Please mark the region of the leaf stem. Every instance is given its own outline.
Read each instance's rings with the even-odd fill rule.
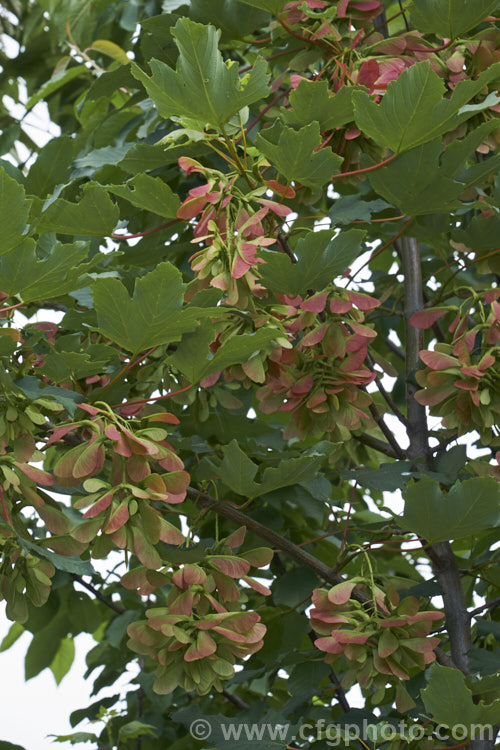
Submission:
[[[148,351],[134,362],[128,362],[117,375],[106,384],[100,392],[99,397],[127,372],[133,368],[145,359],[159,347],[155,346]]]
[[[3,313],[16,309],[26,304],[26,303],[21,302],[14,305],[7,307],[0,308],[0,315],[3,315]]]
[[[286,96],[291,90],[290,87],[276,97],[262,109],[262,110],[251,122],[244,131],[245,135],[248,134],[264,115],[270,109],[282,98]],[[235,141],[236,145],[244,137],[240,135]]]
[[[189,385],[179,390],[161,396],[149,398],[123,402],[118,404],[114,404],[111,408],[121,408],[125,406],[143,404],[151,402],[155,402],[161,400],[173,397],[187,391],[194,386],[190,383]]]
[[[399,154],[394,154],[386,159],[376,164],[369,167],[363,168],[356,170],[335,174],[331,176],[331,181],[338,178],[343,178],[372,171],[389,163],[396,158]]]
[[[178,218],[154,228],[146,231],[133,234],[122,235],[118,234],[113,234],[109,235],[113,239],[121,241],[146,236],[185,220]]]
[[[251,189],[255,189],[256,185],[250,179],[245,168],[240,159],[235,148],[226,132],[224,127],[222,125],[222,133],[227,147],[236,164],[239,171],[241,175],[246,181]]]

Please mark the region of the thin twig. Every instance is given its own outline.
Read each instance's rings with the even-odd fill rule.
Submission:
[[[276,97],[262,109],[259,113],[249,124],[244,131],[245,135],[248,134],[266,113],[270,109],[281,99],[285,97],[291,90],[290,87]],[[243,137],[243,135],[235,139],[235,144],[238,144]]]
[[[96,597],[100,601],[118,614],[123,614],[127,611],[125,609],[108,598],[104,595],[95,587],[92,584],[85,581],[83,579],[80,575],[76,574],[71,574],[74,581],[79,583]]]
[[[280,230],[278,230],[277,235],[278,242],[283,251],[290,259],[293,264],[296,264],[298,261],[290,247],[290,246],[286,238]]]
[[[121,408],[125,406],[135,405],[148,403],[166,399],[173,397],[187,391],[194,386],[191,384],[185,387],[174,392],[169,393],[161,396],[149,398],[123,402],[118,404],[114,404],[111,408]]]
[[[500,596],[497,598],[485,603],[468,613],[470,618],[472,618],[481,613],[485,610],[489,610],[493,611],[500,606]]]
[[[399,445],[390,429],[385,423],[383,417],[373,402],[369,407],[370,412],[378,426],[395,452],[397,458],[402,459],[406,458],[406,453]]]
[[[383,454],[392,458],[398,458],[398,455],[393,448],[388,444],[370,435],[364,434],[353,434],[352,437],[359,442],[366,445]]]
[[[271,545],[277,550],[281,550],[300,564],[311,569],[321,578],[333,585],[344,582],[344,578],[329,566],[294,543],[265,526],[241,511],[233,505],[216,499],[207,493],[199,491],[192,487],[188,487],[187,494],[189,498],[197,501],[198,506],[215,512],[240,526],[244,525],[249,530]],[[363,594],[355,590],[351,597],[363,603],[371,600]]]
[[[250,708],[250,705],[236,694],[231,694],[224,688],[222,691],[222,695],[229,701],[239,709],[242,710],[246,710]]]
[[[332,182],[334,179],[341,178],[361,174],[372,171],[381,167],[389,163],[397,157],[397,154],[394,154],[386,159],[374,165],[356,170],[347,172],[339,173],[332,175],[331,180]]]
[[[392,411],[395,416],[406,426],[407,424],[407,419],[401,412],[394,402],[392,398],[383,385],[378,375],[374,369],[374,363],[368,355],[366,360],[369,367],[375,374],[375,382],[378,388],[380,393]]]
[[[174,225],[184,220],[179,218],[171,221],[158,226],[150,230],[133,234],[122,235],[118,234],[111,234],[112,239],[119,241],[143,237]]]

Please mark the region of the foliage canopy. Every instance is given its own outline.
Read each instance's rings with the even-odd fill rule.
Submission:
[[[75,734],[58,740],[124,750],[227,748],[233,746],[220,727],[258,722],[288,727],[286,734],[257,743],[260,750],[330,747],[325,731],[297,734],[301,725],[371,726],[363,748],[442,748],[436,725],[466,725],[461,741],[473,750],[493,750],[495,739],[473,739],[471,724],[495,725],[500,717],[499,637],[500,403],[499,179],[500,35],[498,0],[128,0],[9,0],[2,11],[0,177],[0,593],[13,624],[0,649],[8,649],[26,630],[34,635],[26,655],[27,679],[50,667],[58,684],[74,661],[74,635],[90,632],[97,643],[86,658],[97,701],[72,713]],[[41,148],[29,136],[29,114],[43,101],[60,133]],[[118,697],[99,699],[100,688],[113,686],[130,664],[134,672],[124,706]],[[199,717],[211,720],[211,737],[190,736],[188,729]],[[351,708],[349,691],[358,684],[365,707]],[[405,511],[392,511],[389,492],[402,492]],[[425,722],[425,738],[411,739],[410,728]],[[391,741],[382,732],[388,723],[400,727]]]

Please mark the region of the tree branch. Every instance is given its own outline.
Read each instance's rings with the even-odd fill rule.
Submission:
[[[394,353],[401,359],[404,361],[406,358],[405,351],[404,353],[403,349],[393,342],[390,338],[386,338],[385,343],[390,350]]]
[[[374,369],[374,363],[368,355],[366,359],[368,365],[371,370],[375,375],[375,382],[379,391],[393,413],[406,427],[407,424],[407,419],[401,412],[394,402],[392,398],[383,385],[378,375]]]
[[[405,322],[406,374],[407,428],[409,441],[408,456],[412,459],[424,459],[428,467],[432,469],[432,453],[429,447],[427,423],[425,408],[415,400],[414,395],[417,388],[414,378],[414,371],[419,367],[419,352],[423,345],[422,332],[411,325],[410,319],[413,314],[423,308],[423,287],[419,247],[416,238],[402,237],[399,250],[404,276],[404,306]],[[424,539],[422,542],[432,562],[433,568],[443,592],[443,596],[447,630],[449,635],[451,658],[443,652],[438,655],[466,675],[470,673],[467,654],[471,647],[470,617],[466,607],[457,561],[449,542],[440,542],[428,545]],[[494,742],[476,739],[468,743],[469,750],[492,750]]]
[[[289,540],[281,536],[272,530],[261,524],[229,503],[217,500],[205,492],[201,492],[190,486],[187,490],[187,496],[196,502],[198,506],[215,512],[240,526],[244,525],[249,530],[273,546],[276,550],[281,550],[300,564],[313,570],[320,578],[333,585],[344,582],[344,578],[323,562]],[[351,597],[362,603],[371,602],[370,598],[360,592],[354,591]]]
[[[485,610],[489,610],[493,611],[500,606],[500,596],[495,599],[485,603],[468,613],[470,619],[481,613]]]
[[[287,239],[281,231],[278,231],[276,234],[279,244],[285,254],[287,254],[293,264],[297,264],[297,259],[293,253],[291,249]]]
[[[118,614],[123,614],[127,611],[125,609],[108,598],[104,595],[95,587],[91,583],[87,583],[80,575],[76,574],[71,574],[74,581],[79,583],[96,597],[100,601],[108,607]]]
[[[396,457],[400,459],[406,458],[406,453],[398,444],[392,432],[385,423],[383,417],[373,402],[369,407],[370,412],[378,426],[388,441],[394,452]]]
[[[401,237],[401,258],[404,277],[404,306],[405,328],[406,374],[407,431],[410,444],[408,450],[408,457],[414,459],[427,457],[429,452],[427,423],[425,408],[415,400],[414,395],[417,389],[417,385],[414,380],[414,372],[420,364],[419,353],[423,346],[423,335],[422,331],[413,327],[410,322],[411,316],[423,308],[422,280],[420,254],[418,244],[415,238]]]
[[[390,445],[376,438],[366,434],[362,434],[358,435],[353,434],[352,437],[359,442],[366,445],[383,454],[396,459],[399,457],[398,455]]]
[[[250,705],[236,694],[231,694],[224,688],[222,691],[222,695],[229,701],[239,709],[242,710],[246,710],[250,708]]]

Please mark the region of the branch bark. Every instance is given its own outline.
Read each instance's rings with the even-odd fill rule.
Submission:
[[[409,459],[426,458],[429,453],[427,424],[425,407],[419,404],[414,397],[417,387],[414,378],[414,373],[420,364],[419,353],[423,346],[423,332],[413,327],[410,322],[411,316],[423,308],[423,287],[419,247],[416,239],[408,237],[402,237],[400,241],[401,245],[401,259],[404,278],[404,309],[405,331],[406,367],[406,385],[407,427],[409,442],[408,455]]]
[[[414,372],[419,366],[419,352],[423,345],[422,332],[411,325],[410,319],[413,314],[423,308],[423,289],[420,253],[416,238],[402,237],[400,248],[400,255],[404,277],[405,300],[404,304],[405,326],[407,428],[409,443],[407,454],[411,460],[424,460],[428,468],[432,469],[432,453],[429,446],[427,423],[425,408],[415,400],[414,395],[417,388],[414,378]],[[432,563],[434,571],[442,588],[447,629],[450,643],[451,665],[459,669],[465,674],[470,674],[467,653],[471,647],[470,615],[467,611],[457,561],[449,542],[439,542],[428,546],[427,551]],[[468,745],[469,750],[493,750],[494,741],[484,740],[472,740]],[[447,655],[441,652],[441,664]]]
[[[240,526],[244,526],[276,549],[281,550],[294,560],[314,571],[321,578],[334,586],[345,581],[344,577],[337,573],[329,566],[289,540],[281,536],[228,503],[216,499],[204,492],[200,492],[190,486],[187,490],[187,496],[197,503],[199,507],[215,512]],[[354,591],[351,597],[362,603],[371,602],[369,598],[361,593]]]
[[[95,587],[90,583],[86,582],[80,575],[76,574],[71,574],[74,581],[79,583],[96,597],[100,601],[108,607],[118,614],[123,614],[126,610],[122,607],[111,600],[104,595]]]
[[[367,434],[353,434],[352,437],[359,442],[366,445],[383,454],[393,458],[399,458],[398,454],[394,450],[391,445],[372,436]]]

